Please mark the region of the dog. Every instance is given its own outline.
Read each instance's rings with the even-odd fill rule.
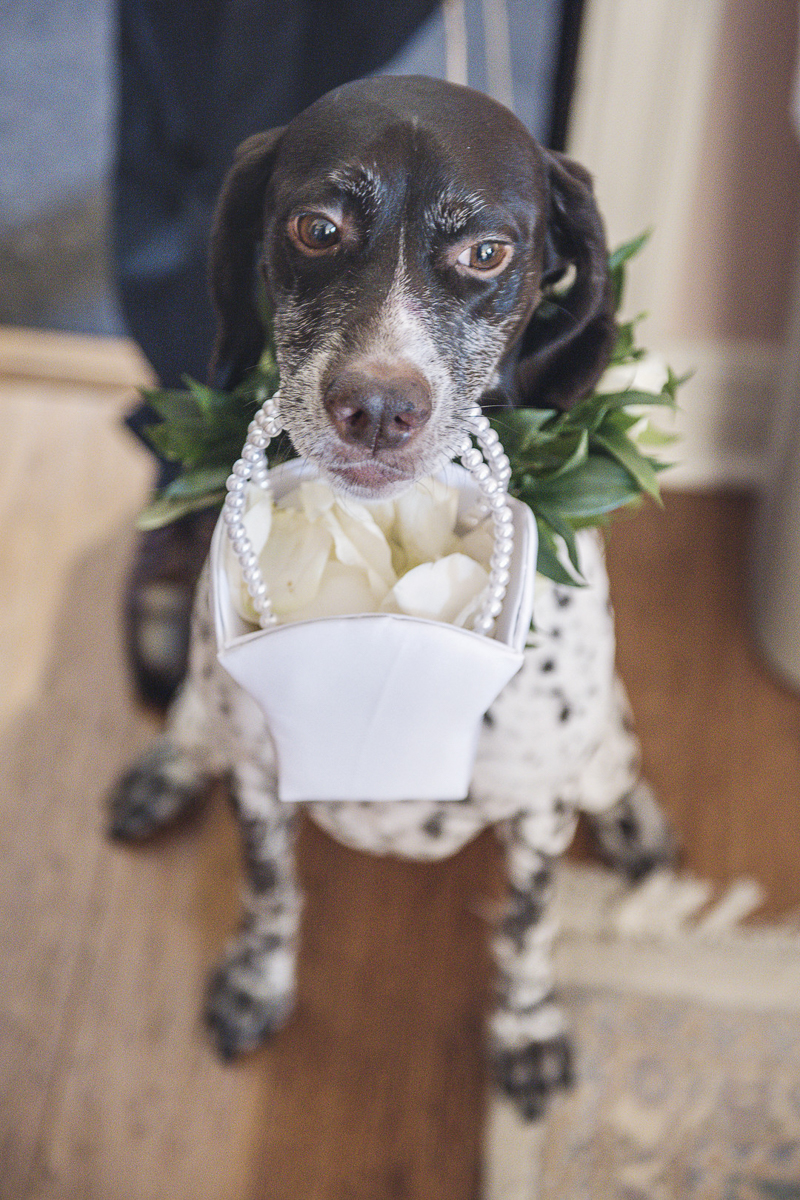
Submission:
[[[471,89],[421,77],[384,77],[340,87],[283,127],[254,136],[241,146],[219,199],[211,245],[209,278],[219,321],[211,382],[232,389],[258,361],[266,338],[257,303],[258,272],[272,313],[283,423],[295,448],[340,488],[359,499],[391,496],[440,468],[457,451],[461,418],[470,404],[567,408],[593,387],[609,360],[615,331],[604,232],[587,171],[567,158],[540,147],[510,111]],[[535,610],[536,634],[522,668],[486,715],[470,795],[450,802],[308,803],[311,817],[342,842],[368,851],[430,859],[452,854],[486,825],[495,825],[508,855],[509,899],[492,936],[498,983],[488,1036],[495,1081],[527,1119],[540,1115],[552,1090],[570,1082],[572,1069],[566,1022],[555,997],[548,952],[552,929],[546,917],[554,863],[573,837],[577,810],[587,810],[607,857],[633,878],[673,856],[670,828],[639,774],[639,751],[622,687],[615,676],[613,622],[600,540],[586,531],[578,536],[585,587],[575,589],[539,581]],[[217,664],[206,574],[198,587],[189,673],[160,740],[121,780],[110,799],[110,829],[118,839],[146,838],[200,800],[213,777],[229,772],[241,825],[248,883],[242,929],[209,984],[206,1017],[221,1055],[231,1058],[260,1044],[288,1020],[294,1000],[294,965],[302,900],[294,872],[293,838],[298,806],[277,801],[275,757],[263,714]],[[573,279],[544,321],[539,305],[568,271]]]

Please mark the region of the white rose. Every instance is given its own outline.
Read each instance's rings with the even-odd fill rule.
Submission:
[[[383,602],[382,611],[403,613],[412,616],[437,620],[462,626],[475,609],[478,598],[489,582],[489,575],[483,567],[465,554],[453,553],[436,561],[420,564],[401,577]]]
[[[431,478],[419,483],[399,496],[395,501],[395,523],[389,535],[404,552],[407,560],[406,569],[424,563],[433,562],[454,549],[454,534],[458,503],[458,491],[439,480]]]
[[[493,546],[490,518],[460,538],[455,532],[459,491],[437,480],[426,479],[395,500],[363,504],[337,494],[322,480],[305,481],[275,504],[266,492],[252,485],[247,488],[244,524],[268,587],[276,615],[283,621],[378,611],[402,613],[463,625],[476,610],[489,578],[488,569]],[[228,544],[226,560],[234,606],[244,619],[257,624],[256,615],[233,550]]]
[[[373,590],[382,595],[393,585],[397,577],[392,565],[391,549],[385,535],[365,506],[351,499],[337,495],[329,486],[320,480],[302,482],[300,487],[285,497],[280,506],[299,503],[310,524],[320,524],[329,531],[333,539],[335,557],[339,562],[366,572]]]
[[[659,355],[649,354],[634,362],[610,367],[604,372],[596,386],[596,392],[604,394],[616,393],[628,390],[645,392],[657,395],[661,393],[668,379],[667,365]]]

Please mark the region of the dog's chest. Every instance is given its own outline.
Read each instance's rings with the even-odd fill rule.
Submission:
[[[444,858],[457,851],[483,828],[525,812],[537,822],[542,848],[553,842],[554,853],[561,849],[565,817],[579,801],[579,775],[601,742],[612,698],[614,671],[614,636],[601,543],[593,533],[580,537],[581,560],[588,587],[573,589],[542,581],[536,598],[534,631],[523,667],[491,708],[480,734],[472,788],[468,799],[442,802],[318,802],[305,805],[313,819],[341,842],[368,852],[420,859]],[[201,695],[207,731],[216,759],[228,766],[257,760],[268,775],[274,772],[274,753],[266,720],[254,701],[240,689],[216,662],[216,646],[209,618],[207,581],[200,584],[193,638],[192,675]]]

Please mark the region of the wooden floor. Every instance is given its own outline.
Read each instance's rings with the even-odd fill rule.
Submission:
[[[123,348],[109,362],[88,343],[65,365],[61,346],[0,336],[0,529],[0,635],[0,855],[0,1199],[13,1200],[475,1200],[483,1075],[481,1029],[488,977],[481,906],[498,893],[501,872],[491,837],[482,837],[451,862],[426,867],[368,858],[339,848],[310,826],[302,834],[302,868],[308,891],[298,1017],[273,1045],[238,1066],[222,1067],[209,1052],[198,1017],[203,981],[235,923],[238,868],[234,828],[221,796],[193,823],[136,852],[108,844],[103,833],[102,796],[119,769],[152,737],[156,722],[131,703],[120,647],[118,609],[135,513],[147,489],[146,458],[117,427],[139,367]],[[669,496],[664,514],[652,507],[616,525],[610,548],[621,666],[635,706],[649,776],[675,819],[690,869],[721,883],[752,873],[766,889],[768,915],[800,906],[800,701],[771,680],[753,652],[746,621],[746,552],[750,506],[744,496]]]

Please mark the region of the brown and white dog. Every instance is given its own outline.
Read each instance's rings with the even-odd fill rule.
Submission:
[[[261,271],[273,317],[283,421],[297,453],[313,462],[338,486],[361,499],[385,497],[438,470],[457,451],[460,418],[471,403],[566,408],[591,389],[607,364],[614,336],[605,240],[589,177],[580,166],[539,146],[510,112],[477,92],[427,78],[384,78],[344,86],[314,104],[286,127],[254,136],[241,147],[219,201],[211,253],[211,281],[220,327],[211,377],[218,386],[233,387],[259,359],[265,336],[257,308],[257,271]],[[523,668],[487,714],[470,796],[460,802],[312,803],[310,815],[342,841],[368,850],[426,859],[451,854],[487,824],[495,824],[508,852],[509,904],[496,929],[497,1006],[489,1025],[496,1082],[528,1118],[540,1114],[550,1089],[570,1080],[570,1048],[550,973],[546,913],[553,862],[570,841],[578,808],[591,813],[605,852],[632,876],[670,856],[670,831],[638,774],[639,757],[622,690],[615,677],[613,628],[601,545],[592,533],[579,536],[586,588],[572,589],[541,582],[536,603],[536,636]],[[241,823],[249,884],[243,927],[211,983],[205,1012],[221,1053],[227,1057],[252,1048],[279,1028],[292,1011],[297,930],[302,902],[294,874],[293,835],[297,806],[276,799],[274,752],[263,714],[217,665],[205,578],[197,595],[190,673],[159,742],[123,779],[111,798],[111,828],[115,836],[133,841],[154,832],[198,800],[214,775],[229,771]],[[574,281],[543,317],[539,301],[568,270]]]

